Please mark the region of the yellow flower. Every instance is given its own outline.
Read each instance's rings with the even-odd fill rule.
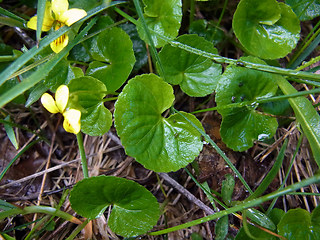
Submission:
[[[49,31],[53,25],[55,31],[66,25],[70,26],[79,20],[87,15],[86,11],[81,9],[76,8],[68,9],[69,5],[68,0],[52,0],[51,3],[47,1],[43,22],[42,31]],[[57,53],[61,51],[68,43],[69,39],[67,33],[54,40],[50,45],[52,50]],[[27,26],[32,29],[36,30],[37,26],[37,16],[34,16],[28,21]]]
[[[64,117],[63,128],[68,132],[76,134],[80,132],[80,126],[81,112],[78,110],[74,109],[70,109],[66,110],[66,108],[69,98],[69,90],[67,86],[65,85],[60,85],[55,94],[55,101],[54,99],[50,94],[46,93],[43,94],[41,98],[41,102],[43,105],[49,112],[53,113],[57,113],[61,112]]]

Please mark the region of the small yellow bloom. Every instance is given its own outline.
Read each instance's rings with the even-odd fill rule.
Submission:
[[[52,0],[51,3],[47,1],[43,22],[42,31],[49,31],[53,26],[55,30],[57,30],[65,25],[70,26],[76,22],[87,15],[86,11],[82,9],[75,8],[69,9],[69,5],[68,0]],[[69,40],[68,35],[65,34],[53,41],[50,45],[52,50],[57,53],[61,51],[67,45]],[[36,30],[37,26],[37,16],[33,16],[26,25],[30,28]]]
[[[78,110],[74,109],[70,109],[66,110],[66,108],[69,98],[69,90],[67,86],[65,85],[60,85],[55,94],[55,101],[54,99],[50,94],[46,93],[43,94],[41,98],[41,102],[43,105],[49,112],[54,113],[62,113],[64,117],[63,128],[68,132],[76,134],[80,132],[80,126],[81,112]]]

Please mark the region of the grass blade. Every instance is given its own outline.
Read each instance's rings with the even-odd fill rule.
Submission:
[[[76,38],[71,41],[62,51],[57,54],[49,61],[44,64],[35,72],[23,81],[3,94],[0,98],[0,107],[2,107],[18,96],[25,91],[29,89],[46,77],[47,75],[52,69],[62,58],[66,56],[71,49],[83,38],[95,23],[97,19],[93,19],[76,37]]]
[[[245,200],[248,201],[254,199],[260,196],[261,196],[271,183],[273,181],[282,165],[283,160],[285,155],[285,151],[287,147],[288,140],[286,138],[286,140],[282,147],[272,168],[259,186],[252,195],[251,195]]]
[[[303,97],[299,97],[295,98],[287,99],[295,113],[296,117],[298,121],[301,125],[304,133],[308,140],[315,160],[318,166],[320,167],[320,117],[316,110],[315,110],[313,106],[307,98]],[[285,78],[280,78],[278,84],[283,93],[287,95],[290,94],[297,93],[297,91]]]
[[[39,42],[41,38],[42,27],[44,18],[46,2],[46,0],[38,0],[37,9],[37,24],[36,37],[36,41]]]
[[[0,8],[0,14],[12,19],[16,20],[23,24],[25,24],[26,21],[22,18],[16,15],[5,9],[1,7]]]

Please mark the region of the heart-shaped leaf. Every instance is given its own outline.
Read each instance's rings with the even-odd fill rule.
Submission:
[[[107,132],[110,128],[112,123],[112,114],[108,109],[104,107],[104,103],[103,99],[106,95],[107,91],[106,87],[103,83],[96,79],[92,77],[85,76],[85,77],[76,78],[72,80],[69,84],[70,96],[68,105],[69,107],[78,109],[82,112],[81,117],[81,131],[91,136],[100,136]]]
[[[234,15],[232,25],[235,33],[237,37],[246,50],[253,55],[266,59],[275,59],[283,57],[290,53],[297,43],[299,39],[300,27],[299,20],[290,7],[280,2],[280,3],[275,0],[263,0],[259,1],[253,0],[241,0]]]
[[[283,236],[289,240],[296,240],[305,239],[316,240],[320,238],[319,218],[314,218],[312,213],[312,218],[309,212],[303,209],[296,208],[298,209],[290,209],[281,219],[278,225],[278,233]],[[313,212],[319,213],[318,206]]]
[[[320,16],[320,1],[318,0],[286,0],[285,3],[292,7],[293,10],[298,17],[301,21],[311,20],[316,17]]]
[[[144,12],[144,16],[147,26],[151,29],[157,33],[157,34],[150,32],[154,45],[158,48],[164,46],[167,42],[157,36],[158,34],[164,36],[168,38],[173,39],[177,36],[180,27],[182,16],[182,11],[181,6],[182,8],[181,0],[142,0],[145,5]],[[138,26],[138,32],[142,40],[149,42],[146,34],[142,27]]]
[[[85,179],[77,183],[72,190],[70,194],[70,201],[72,209],[82,216],[90,219],[94,219],[102,215],[108,206],[113,205],[113,208],[109,218],[108,224],[112,231],[122,236],[127,237],[135,236],[143,234],[149,230],[156,224],[160,214],[159,205],[155,197],[146,189],[144,187],[133,181],[112,176],[99,176]]]
[[[277,89],[276,79],[282,77],[277,75],[269,73],[248,69],[231,65],[229,65],[219,81],[216,92],[216,100],[218,108],[218,112],[222,115],[222,122],[220,132],[222,139],[226,144],[229,147],[236,151],[243,151],[253,146],[253,141],[272,137],[274,135],[278,125],[276,119],[270,116],[264,114],[258,110],[258,106],[255,102],[256,99],[270,97],[276,93]],[[261,64],[265,64],[265,62],[253,57],[243,57],[244,60]],[[245,106],[235,107],[227,107],[225,106],[234,103],[239,103],[247,101],[251,104]]]
[[[133,157],[147,168],[159,172],[164,172],[175,171],[185,166],[192,161],[200,152],[202,148],[201,134],[192,126],[179,114],[173,114],[168,118],[164,118],[161,114],[172,105],[174,98],[172,87],[166,83],[159,77],[153,74],[141,75],[131,79],[120,94],[116,103],[114,115],[116,128],[127,154]],[[200,122],[191,114],[181,113],[200,128],[203,129]]]
[[[90,49],[90,53],[92,57],[95,61],[91,62],[86,72],[87,75],[94,77],[98,79],[105,84],[109,92],[113,92],[120,88],[127,79],[134,65],[135,61],[132,42],[127,33],[120,28],[112,28],[104,31],[97,36],[93,38],[89,41],[85,43],[87,45],[87,49]]]
[[[164,46],[159,55],[163,69],[166,75],[166,82],[173,84],[179,84],[183,91],[190,96],[200,97],[205,96],[211,93],[215,90],[218,81],[222,70],[221,65],[215,63],[209,59],[186,51],[169,45]],[[210,42],[196,35],[183,35],[176,39],[178,41],[189,46],[211,53],[217,54],[218,52]]]

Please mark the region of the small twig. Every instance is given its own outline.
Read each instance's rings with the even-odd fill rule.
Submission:
[[[189,200],[195,204],[201,209],[205,211],[206,213],[210,215],[215,213],[212,209],[207,206],[201,201],[198,199],[192,194],[177,182],[168,175],[169,174],[163,173],[159,173],[160,178],[161,177],[173,187],[183,195]]]

